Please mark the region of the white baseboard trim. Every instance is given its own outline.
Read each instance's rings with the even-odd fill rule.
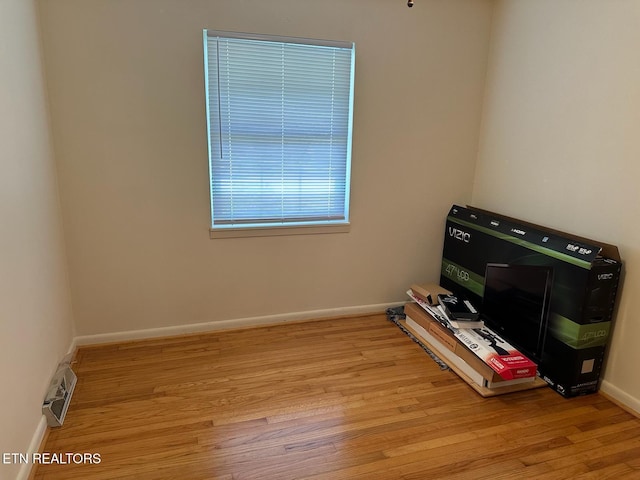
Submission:
[[[40,453],[39,450],[41,446],[48,427],[46,417],[42,414],[40,420],[32,437],[26,453],[29,459],[32,459],[34,453]],[[17,480],[28,480],[33,466],[31,462],[24,464],[22,464],[17,476]],[[74,353],[76,349],[76,341],[73,337],[66,354]]]
[[[636,416],[640,417],[640,400],[632,396],[605,380],[602,380],[600,387],[600,391],[623,406],[632,411]]]
[[[33,458],[33,454],[38,452],[47,428],[47,423],[46,418],[42,415],[26,452],[27,458],[31,459]],[[32,462],[31,461],[22,464],[17,476],[15,480],[28,480],[32,467]]]
[[[347,307],[272,315],[225,320],[194,324],[126,331],[100,334],[76,336],[73,340],[72,348],[74,349],[78,346],[89,345],[172,336],[241,328],[256,326],[261,326],[316,319],[320,320],[326,318],[345,316],[373,314],[385,312],[387,308],[397,307],[407,302],[401,302]]]

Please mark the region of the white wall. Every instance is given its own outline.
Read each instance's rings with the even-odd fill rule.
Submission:
[[[640,378],[637,373],[640,357],[637,341],[640,336],[640,297],[635,294],[640,288],[640,224],[637,220],[640,203],[640,58],[640,2],[633,0],[549,0],[524,1],[498,0],[495,9],[481,140],[473,194],[473,205],[617,245],[625,263],[624,282],[602,389],[640,411]]]
[[[191,324],[402,301],[409,282],[438,278],[445,213],[452,203],[469,201],[476,153],[492,7],[492,0],[422,0],[409,10],[404,0],[189,0],[60,0],[39,2],[68,251],[71,285],[78,334],[85,335]],[[202,28],[355,41],[357,50],[350,234],[209,240],[209,209],[202,50]]]
[[[34,1],[22,0],[0,0],[0,205],[0,363],[3,373],[0,406],[0,452],[25,453],[40,422],[42,401],[54,370],[70,345],[72,334],[72,319],[55,173],[49,135]],[[21,466],[0,464],[0,478],[15,478]]]

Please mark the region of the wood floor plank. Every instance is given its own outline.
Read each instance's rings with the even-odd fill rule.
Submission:
[[[615,479],[622,478],[623,475],[635,474],[638,479],[640,476],[640,472],[634,472],[632,468],[625,464],[615,464],[607,467],[595,470],[591,470],[575,477],[576,479],[583,480],[596,480]]]
[[[147,340],[79,348],[73,365],[79,379],[64,425],[48,434],[44,452],[86,452],[100,454],[100,464],[36,465],[34,480],[204,480],[395,479],[416,480],[430,478],[466,480],[497,479],[640,478],[640,420],[598,394],[566,399],[546,388],[483,399],[451,371],[442,369],[382,314]]]

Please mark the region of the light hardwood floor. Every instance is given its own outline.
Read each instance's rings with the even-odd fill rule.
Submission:
[[[41,465],[35,470],[34,479],[115,479],[128,480],[167,479],[334,479],[569,479],[640,478],[640,420],[597,394],[567,400],[548,388],[483,399],[451,371],[443,371],[415,344],[382,314],[94,347],[79,348],[75,369],[79,379],[64,426],[50,431],[44,452],[100,453],[100,464]]]

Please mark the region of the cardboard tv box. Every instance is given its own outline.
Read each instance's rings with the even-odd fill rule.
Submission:
[[[446,219],[440,283],[445,288],[466,294],[473,302],[482,305],[486,263],[494,263],[549,266],[553,268],[553,284],[551,292],[549,316],[544,334],[544,345],[541,358],[535,358],[540,374],[552,388],[567,397],[596,392],[598,388],[602,362],[610,334],[622,263],[617,247],[472,207],[464,207],[453,205]]]

